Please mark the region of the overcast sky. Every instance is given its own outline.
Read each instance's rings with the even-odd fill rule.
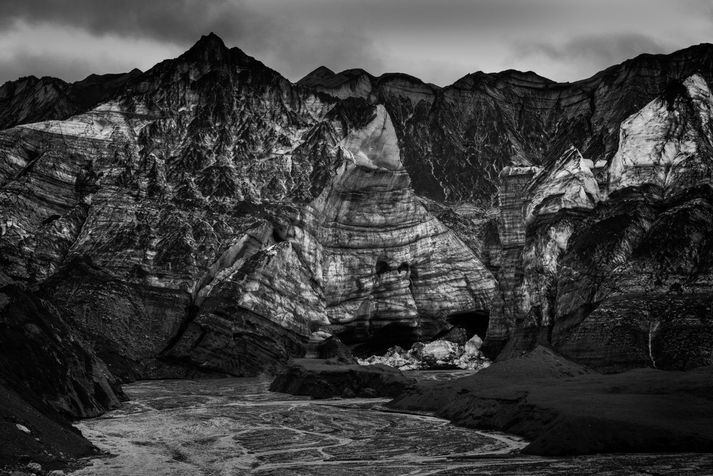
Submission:
[[[398,71],[408,73],[435,84],[446,85],[473,71],[531,70],[555,80],[570,81],[585,78],[606,67],[642,53],[666,53],[698,43],[713,42],[713,0],[224,0],[0,0],[0,83],[25,75],[49,75],[75,81],[95,72],[124,72],[136,67],[145,70],[161,60],[179,55],[205,34],[212,31],[221,36],[228,46],[237,46],[294,81],[322,64],[336,71],[360,66],[373,74]]]

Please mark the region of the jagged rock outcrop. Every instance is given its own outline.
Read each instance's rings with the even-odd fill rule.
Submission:
[[[227,49],[216,35],[208,35],[178,59],[163,62],[133,80],[121,95],[67,120],[26,124],[0,133],[2,186],[0,197],[3,224],[0,248],[3,252],[2,283],[39,284],[64,317],[85,336],[112,371],[124,378],[191,375],[182,366],[188,363],[201,369],[243,375],[275,370],[290,357],[302,355],[310,333],[321,326],[330,328],[351,343],[385,339],[384,346],[427,338],[450,326],[448,315],[468,310],[487,314],[496,282],[472,250],[428,212],[414,193],[400,159],[399,141],[386,109],[352,97],[342,101],[292,84],[239,49]]]
[[[497,193],[500,171],[507,166],[547,165],[558,158],[573,144],[589,160],[609,162],[618,149],[620,123],[665,91],[669,83],[699,72],[707,82],[713,81],[713,48],[705,44],[688,48],[669,55],[643,55],[611,67],[587,79],[571,83],[556,83],[531,72],[506,71],[492,74],[479,72],[467,75],[451,85],[441,88],[406,75],[390,74],[374,77],[361,70],[350,70],[340,73],[327,72],[320,68],[300,81],[334,96],[372,97],[386,106],[399,136],[403,163],[410,176],[417,194],[441,201],[471,201],[488,206]]]
[[[652,102],[622,125],[621,147],[613,159],[609,173],[609,199],[596,218],[584,225],[573,240],[571,251],[563,260],[563,274],[556,311],[561,317],[553,328],[553,340],[565,353],[582,361],[605,362],[607,367],[616,368],[649,365],[660,368],[686,369],[713,363],[713,346],[708,339],[713,333],[713,315],[711,311],[711,245],[708,240],[713,222],[711,195],[713,191],[713,155],[710,146],[713,131],[710,127],[712,99],[707,84],[700,76],[693,76],[671,86],[667,95]],[[594,335],[599,345],[587,344]],[[582,307],[594,309],[583,314]]]
[[[579,151],[573,147],[565,152],[556,162],[535,177],[529,185],[529,193],[527,205],[525,212],[525,223],[530,224],[536,219],[555,214],[562,209],[575,210],[591,210],[601,200],[597,181],[592,171],[593,164],[591,160],[584,159]]]
[[[335,333],[347,344],[363,344],[370,349],[401,343],[407,344],[434,336],[449,325],[446,317],[462,311],[488,313],[496,282],[473,252],[455,234],[427,212],[410,187],[410,181],[401,164],[395,131],[385,109],[357,102],[360,113],[368,122],[352,129],[337,146],[342,162],[331,181],[317,198],[298,211],[279,243],[266,243],[247,260],[234,263],[209,290],[195,318],[167,355],[237,374],[271,370],[291,356],[302,356],[312,329],[324,327]],[[272,331],[255,330],[269,324]]]
[[[699,72],[707,82],[713,80],[713,52],[710,45],[702,44],[667,55],[643,55],[607,69],[585,80],[569,83],[557,83],[530,72],[524,73],[511,70],[493,74],[473,73],[442,89],[405,74],[390,73],[377,77],[358,69],[335,73],[322,66],[298,82],[303,87],[339,97],[369,97],[385,105],[394,123],[401,145],[403,162],[412,179],[416,194],[442,200],[470,200],[488,204],[496,193],[499,171],[506,165],[543,164],[560,156],[572,144],[586,156],[609,162],[618,148],[618,124],[665,90],[669,82]],[[50,114],[37,113],[32,120],[65,118]],[[101,84],[100,77],[91,77],[80,83]],[[80,113],[91,105],[71,111]],[[21,122],[13,119],[3,126]],[[136,87],[133,80],[126,83],[130,87]]]
[[[601,199],[598,183],[591,170],[592,162],[583,158],[579,151],[572,146],[552,165],[539,171],[528,183],[522,196],[526,198],[520,217],[525,216],[516,229],[525,232],[525,239],[519,243],[522,248],[521,260],[511,265],[522,272],[522,280],[514,281],[515,287],[511,290],[519,299],[520,307],[515,308],[512,317],[516,323],[509,340],[509,348],[529,347],[537,338],[547,340],[547,328],[552,325],[553,309],[557,292],[558,268],[558,256],[567,249],[568,240],[581,216],[594,208]],[[531,334],[527,329],[539,332]]]
[[[682,193],[686,189],[710,185],[713,173],[711,157],[713,150],[710,142],[711,132],[710,122],[713,115],[713,103],[708,85],[700,75],[694,75],[681,82],[675,82],[670,85],[664,96],[656,99],[622,123],[620,146],[609,167],[609,194],[631,187],[647,185],[660,189],[663,196],[667,197]]]
[[[308,200],[319,191],[330,172],[314,170],[312,160],[330,170],[322,149],[328,147],[329,133],[320,122],[333,103],[319,101],[312,93],[300,97],[285,79],[235,48],[229,51],[215,35],[206,37],[180,58],[162,63],[138,78],[122,96],[69,120],[29,124],[3,132],[0,203],[3,226],[0,246],[3,263],[0,282],[42,283],[63,314],[92,341],[115,373],[125,377],[175,375],[178,371],[154,360],[171,343],[191,311],[207,272],[251,230],[265,225],[272,240],[272,213],[260,201]]]
[[[343,99],[350,97],[356,97],[368,99],[373,89],[372,82],[375,78],[362,69],[356,69],[346,70],[338,74],[323,66],[321,66],[310,73],[299,81],[298,84],[314,89],[325,92],[333,96]]]
[[[378,107],[375,118],[366,129],[349,135],[343,144],[348,153],[346,162],[331,186],[305,211],[305,228],[312,228],[323,248],[324,260],[322,266],[329,319],[332,324],[347,327],[341,336],[345,342],[373,341],[408,342],[436,335],[444,326],[447,315],[464,311],[488,311],[496,283],[473,252],[450,230],[428,213],[412,191],[409,178],[401,163],[395,132],[384,107]]]
[[[703,77],[696,75],[670,85],[666,94],[656,99],[622,123],[620,146],[609,167],[607,184],[598,184],[589,162],[573,150],[557,163],[541,172],[531,183],[523,221],[527,223],[527,239],[522,263],[525,289],[523,314],[510,316],[517,323],[507,354],[543,341],[574,360],[607,371],[646,366],[669,369],[686,369],[713,363],[713,347],[708,339],[713,331],[711,308],[711,250],[708,238],[713,220],[711,201],[713,156],[710,149],[711,94]]]

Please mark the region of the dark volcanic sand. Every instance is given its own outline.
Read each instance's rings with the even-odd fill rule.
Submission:
[[[0,474],[4,474],[4,468],[23,468],[29,462],[41,463],[45,468],[58,468],[74,458],[96,454],[95,448],[70,426],[70,422],[57,415],[53,418],[39,411],[15,392],[0,383]]]
[[[634,473],[701,474],[713,467],[713,455],[617,455],[553,458],[516,454],[526,443],[516,437],[458,427],[438,418],[381,411],[386,399],[338,399],[317,401],[268,392],[269,379],[222,379],[216,380],[146,381],[124,387],[132,400],[104,417],[84,421],[78,425],[86,436],[99,447],[114,455],[90,460],[87,467],[72,474],[93,475],[236,475],[249,474],[272,475],[403,475],[523,474],[534,475],[557,474],[629,474]],[[417,375],[444,385],[449,375],[444,372],[430,372]]]
[[[529,355],[497,363],[475,375],[447,382],[423,383],[388,405],[394,409],[431,412],[462,426],[496,429],[520,435],[532,441],[522,453],[546,455],[585,454],[623,452],[713,452],[713,368],[703,368],[687,372],[660,371],[653,369],[640,369],[612,375],[591,373],[543,348],[538,348]]]

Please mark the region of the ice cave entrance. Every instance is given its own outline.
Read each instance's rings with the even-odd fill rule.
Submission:
[[[465,329],[468,335],[471,336],[477,334],[483,341],[485,339],[489,323],[489,312],[487,311],[477,310],[479,311],[463,311],[450,314],[447,318],[447,321],[454,326]]]

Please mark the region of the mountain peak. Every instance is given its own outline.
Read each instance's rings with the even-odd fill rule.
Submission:
[[[485,85],[506,84],[513,87],[536,88],[540,88],[549,87],[557,83],[532,71],[522,71],[511,69],[498,72],[488,73],[481,71],[470,73],[454,82],[450,87],[469,90],[482,87]]]
[[[375,78],[366,71],[360,68],[344,70],[339,73],[335,73],[330,69],[324,66],[321,66],[298,81],[299,85],[308,87],[319,88],[335,89],[353,81],[358,81],[364,78],[369,82]],[[372,88],[369,85],[368,90]],[[368,91],[365,93],[368,95]],[[351,93],[346,95],[352,95]]]
[[[336,74],[334,71],[327,67],[323,65],[321,66],[320,66],[306,76],[311,76],[315,75],[320,76],[332,76]]]
[[[335,72],[325,66],[320,66],[314,70],[306,75],[296,83],[304,86],[308,86],[321,85],[325,81],[332,79],[336,74]]]
[[[202,35],[198,41],[195,46],[202,45],[204,47],[219,48],[226,48],[226,47],[223,41],[219,36],[212,32],[211,32],[206,35]]]
[[[214,33],[211,32],[207,35],[203,35],[187,52],[187,54],[200,55],[212,54],[215,55],[220,55],[229,50],[228,49],[222,39]]]
[[[348,77],[350,78],[354,78],[362,76],[373,77],[370,73],[365,70],[361,68],[353,68],[351,69],[343,70],[343,71],[339,73],[339,75]]]

